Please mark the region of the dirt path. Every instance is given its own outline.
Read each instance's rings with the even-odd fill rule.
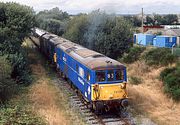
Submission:
[[[42,54],[39,54],[37,50],[34,49],[33,48],[29,54],[29,60],[30,58],[32,64],[30,66],[32,70],[33,77],[35,78],[34,82],[30,90],[29,94],[29,98],[32,103],[32,108],[37,114],[45,119],[49,125],[63,125],[80,124],[84,124],[84,122],[80,119],[82,118],[77,118],[77,114],[73,111],[75,110],[69,108],[68,101],[66,98],[66,95],[64,95],[63,91],[62,91],[53,84],[52,79],[57,76],[54,76],[51,74],[50,70],[49,72],[46,66],[49,66],[45,63],[47,63],[41,55]],[[76,116],[76,119],[74,119],[74,116]]]

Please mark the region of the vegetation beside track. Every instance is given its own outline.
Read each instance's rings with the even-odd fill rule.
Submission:
[[[8,101],[6,104],[0,106],[0,124],[3,125],[17,125],[21,124],[32,125],[46,125],[46,121],[40,117],[34,112],[33,111],[31,106],[30,103],[28,96],[29,87],[26,88],[22,87],[24,88],[19,88],[19,93]]]
[[[143,52],[138,54],[138,59],[129,64],[128,62],[127,67],[128,71],[129,83],[130,83],[128,87],[129,96],[131,99],[131,109],[135,116],[142,115],[142,114],[150,118],[158,124],[163,125],[170,125],[168,124],[178,125],[180,122],[179,117],[180,113],[179,110],[180,106],[179,99],[179,66],[178,61],[179,63],[178,57],[172,55],[170,49],[159,48],[146,47],[146,48]],[[130,60],[131,54],[133,60],[133,56],[137,54],[136,50],[135,53],[130,53],[129,56]]]
[[[58,80],[57,74],[52,65],[48,63],[47,59],[35,49],[31,49],[30,51],[29,58],[30,59],[32,63],[30,66],[32,70],[32,75],[34,79],[33,82],[32,86],[30,88],[29,96],[31,106],[34,112],[45,119],[47,123],[51,125],[55,124],[70,125],[75,125],[77,124],[82,125],[86,124],[81,115],[74,107],[71,107],[69,98],[67,97],[71,95],[69,95],[62,89],[57,86],[54,82]],[[33,44],[29,39],[26,41],[28,46],[33,46]]]
[[[180,99],[180,64],[177,63],[175,67],[167,68],[162,71],[160,75],[160,77],[164,84],[164,91],[171,96],[174,100],[179,101]]]
[[[4,3],[0,2],[0,16],[1,14],[0,23],[0,54],[1,58],[0,73],[0,91],[1,95],[0,98],[0,102],[1,104],[8,100],[11,95],[15,94],[16,89],[22,85],[26,85],[30,84],[32,79],[31,80],[30,70],[28,64],[27,53],[24,47],[21,46],[24,38],[29,34],[31,28],[34,27],[34,11],[30,7],[11,2],[7,3]]]
[[[32,78],[30,73],[29,63],[27,57],[28,53],[27,53],[25,48],[22,46],[23,40],[29,33],[31,28],[34,27],[34,11],[30,7],[11,2],[5,3],[0,2],[0,16],[1,14],[0,21],[0,62],[0,124],[5,125],[14,124],[39,125],[43,125],[46,123],[32,111],[29,105],[27,94],[28,92],[28,86],[31,82]]]

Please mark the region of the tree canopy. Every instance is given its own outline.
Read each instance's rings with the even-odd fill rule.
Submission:
[[[82,14],[78,16],[73,18],[68,24],[67,28],[65,32],[64,37],[84,46],[90,49],[97,51],[115,59],[122,55],[131,45],[131,40],[133,29],[132,24],[127,21],[123,18],[114,16],[115,15],[109,15],[103,12],[101,12],[97,10],[87,15],[86,14]]]
[[[125,19],[129,21],[134,25],[132,26],[139,27],[141,26],[141,19],[140,19],[136,16],[132,16],[126,15],[128,16],[124,16]]]
[[[35,13],[31,7],[26,6],[11,2],[7,3],[4,3],[0,2],[0,55],[7,59],[10,64],[12,65],[12,69],[11,76],[13,78],[18,82],[29,82],[29,74],[28,65],[27,67],[28,62],[26,58],[26,53],[23,49],[21,45],[24,40],[24,38],[28,36],[31,30],[31,28],[33,28],[35,24]]]
[[[177,15],[174,14],[162,15],[155,14],[154,17],[147,16],[146,19],[146,24],[149,25],[170,25],[177,24],[178,23],[178,19]]]
[[[34,27],[35,23],[35,15],[34,11],[30,7],[17,4],[18,3],[0,3],[0,37],[0,43],[1,41],[0,49],[1,51],[6,50],[9,52],[17,52],[21,46],[22,43],[24,38],[28,35],[32,27]]]
[[[69,16],[67,12],[63,12],[62,10],[58,10],[60,9],[56,7],[57,8],[50,9],[52,10],[48,10],[40,11],[36,16],[37,26],[43,29],[56,34],[61,36],[64,32],[67,20],[69,20]]]

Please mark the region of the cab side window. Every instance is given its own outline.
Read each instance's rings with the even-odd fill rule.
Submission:
[[[116,70],[116,80],[123,80],[124,79],[124,75],[123,70]]]
[[[101,82],[105,81],[105,72],[96,72],[96,80],[97,82]]]
[[[107,77],[108,82],[109,81],[113,81],[114,79],[114,72],[115,71],[111,70],[109,72],[108,70]]]

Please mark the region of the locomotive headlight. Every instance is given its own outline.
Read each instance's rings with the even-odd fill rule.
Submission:
[[[121,89],[126,89],[126,84],[128,83],[121,83],[120,85]]]

